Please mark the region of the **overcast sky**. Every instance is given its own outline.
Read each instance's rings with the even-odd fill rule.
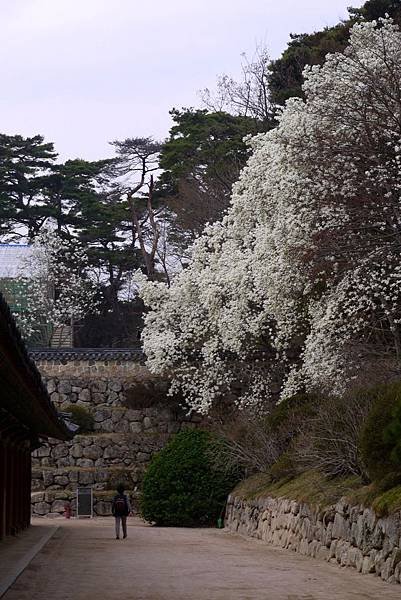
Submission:
[[[347,5],[362,6],[362,1],[342,0],[7,0],[0,0],[1,46],[0,81],[0,131],[8,134],[19,133],[23,135],[43,134],[48,141],[53,141],[62,159],[77,157],[96,159],[111,155],[107,141],[135,136],[165,137],[171,124],[168,112],[172,107],[199,106],[198,90],[205,87],[213,87],[218,73],[238,75],[242,51],[252,55],[257,43],[266,43],[273,58],[279,56],[286,46],[290,32],[311,32],[336,23],[347,15]]]

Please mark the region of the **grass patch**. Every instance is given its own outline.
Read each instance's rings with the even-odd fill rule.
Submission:
[[[284,479],[273,483],[269,474],[259,474],[242,481],[234,490],[232,494],[245,500],[254,500],[265,497],[286,498],[306,503],[313,507],[325,508],[338,502],[342,497],[346,497],[351,505],[361,505],[373,509],[378,516],[385,516],[401,510],[401,483],[385,490],[378,484],[364,485],[359,477],[337,478],[330,478],[316,471],[308,471],[296,477]]]
[[[371,507],[379,517],[383,517],[398,511],[401,511],[401,485],[398,485],[387,490],[380,489],[380,485],[374,483],[367,486],[362,487],[349,496],[350,502],[354,504],[360,504],[367,507]]]
[[[397,511],[401,511],[401,485],[399,485],[387,491],[375,498],[372,504],[372,507],[375,511],[377,513],[384,516],[392,513]]]
[[[343,496],[347,496],[362,485],[360,478],[355,476],[342,479],[331,479],[317,471],[308,471],[296,477],[289,479],[283,479],[277,482],[272,482],[270,476],[266,474],[257,475],[239,484],[232,494],[250,500],[268,496],[276,498],[282,497],[310,504],[312,506],[317,506],[321,508],[328,506],[336,502]]]
[[[235,488],[232,493],[233,496],[243,498],[241,499],[250,500],[269,495],[270,488],[272,484],[270,475],[265,473],[260,473],[252,476],[240,482]]]

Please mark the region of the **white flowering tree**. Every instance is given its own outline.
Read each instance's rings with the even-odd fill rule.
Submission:
[[[275,397],[279,386],[281,399],[305,388],[341,392],[349,385],[366,382],[370,373],[373,378],[400,372],[401,334],[401,187],[401,32],[388,20],[354,25],[346,52],[329,56],[323,66],[306,69],[304,89],[307,100],[291,99],[282,111],[277,129],[251,139],[253,153],[235,187],[230,210],[223,223],[208,227],[194,247],[191,265],[167,289],[158,283],[143,283],[141,293],[149,308],[142,340],[151,370],[171,376],[173,390],[179,388],[193,407],[206,411],[214,400],[232,394],[240,404],[265,402]]]
[[[49,346],[56,328],[62,336],[62,330],[73,325],[74,321],[81,319],[88,313],[96,310],[96,284],[88,278],[88,263],[86,251],[75,243],[71,243],[59,237],[55,231],[46,231],[36,237],[27,256],[21,264],[20,271],[17,278],[20,290],[15,317],[24,337],[33,339],[42,345]]]

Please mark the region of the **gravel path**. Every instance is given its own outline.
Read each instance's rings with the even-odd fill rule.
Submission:
[[[232,600],[401,600],[401,587],[384,583],[371,576],[362,576],[351,570],[341,569],[336,566],[272,547],[254,540],[248,540],[221,530],[211,529],[181,529],[148,527],[136,519],[130,519],[128,540],[115,540],[113,536],[113,519],[62,521],[62,526],[5,595],[2,600]]]

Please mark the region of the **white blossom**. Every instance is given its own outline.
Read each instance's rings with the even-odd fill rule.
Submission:
[[[40,343],[49,344],[55,327],[61,328],[83,318],[87,313],[96,311],[97,304],[95,298],[97,289],[95,284],[87,277],[88,265],[87,255],[85,249],[76,243],[69,243],[61,238],[53,231],[45,231],[35,238],[28,256],[21,264],[20,271],[17,278],[23,291],[23,300],[21,309],[15,312],[16,320],[24,336],[28,338],[34,336],[40,339]]]
[[[250,140],[253,152],[234,189],[230,210],[223,222],[208,226],[195,245],[190,266],[176,278],[170,289],[155,283],[142,284],[141,294],[149,308],[142,340],[151,370],[172,377],[172,391],[180,390],[193,407],[206,411],[213,401],[228,395],[242,404],[266,402],[276,397],[278,381],[282,399],[302,389],[326,389],[340,393],[361,375],[361,368],[377,359],[398,368],[400,355],[401,293],[401,177],[401,34],[390,19],[354,25],[346,52],[329,55],[324,65],[305,69],[304,99],[290,99],[280,115],[278,128]]]

